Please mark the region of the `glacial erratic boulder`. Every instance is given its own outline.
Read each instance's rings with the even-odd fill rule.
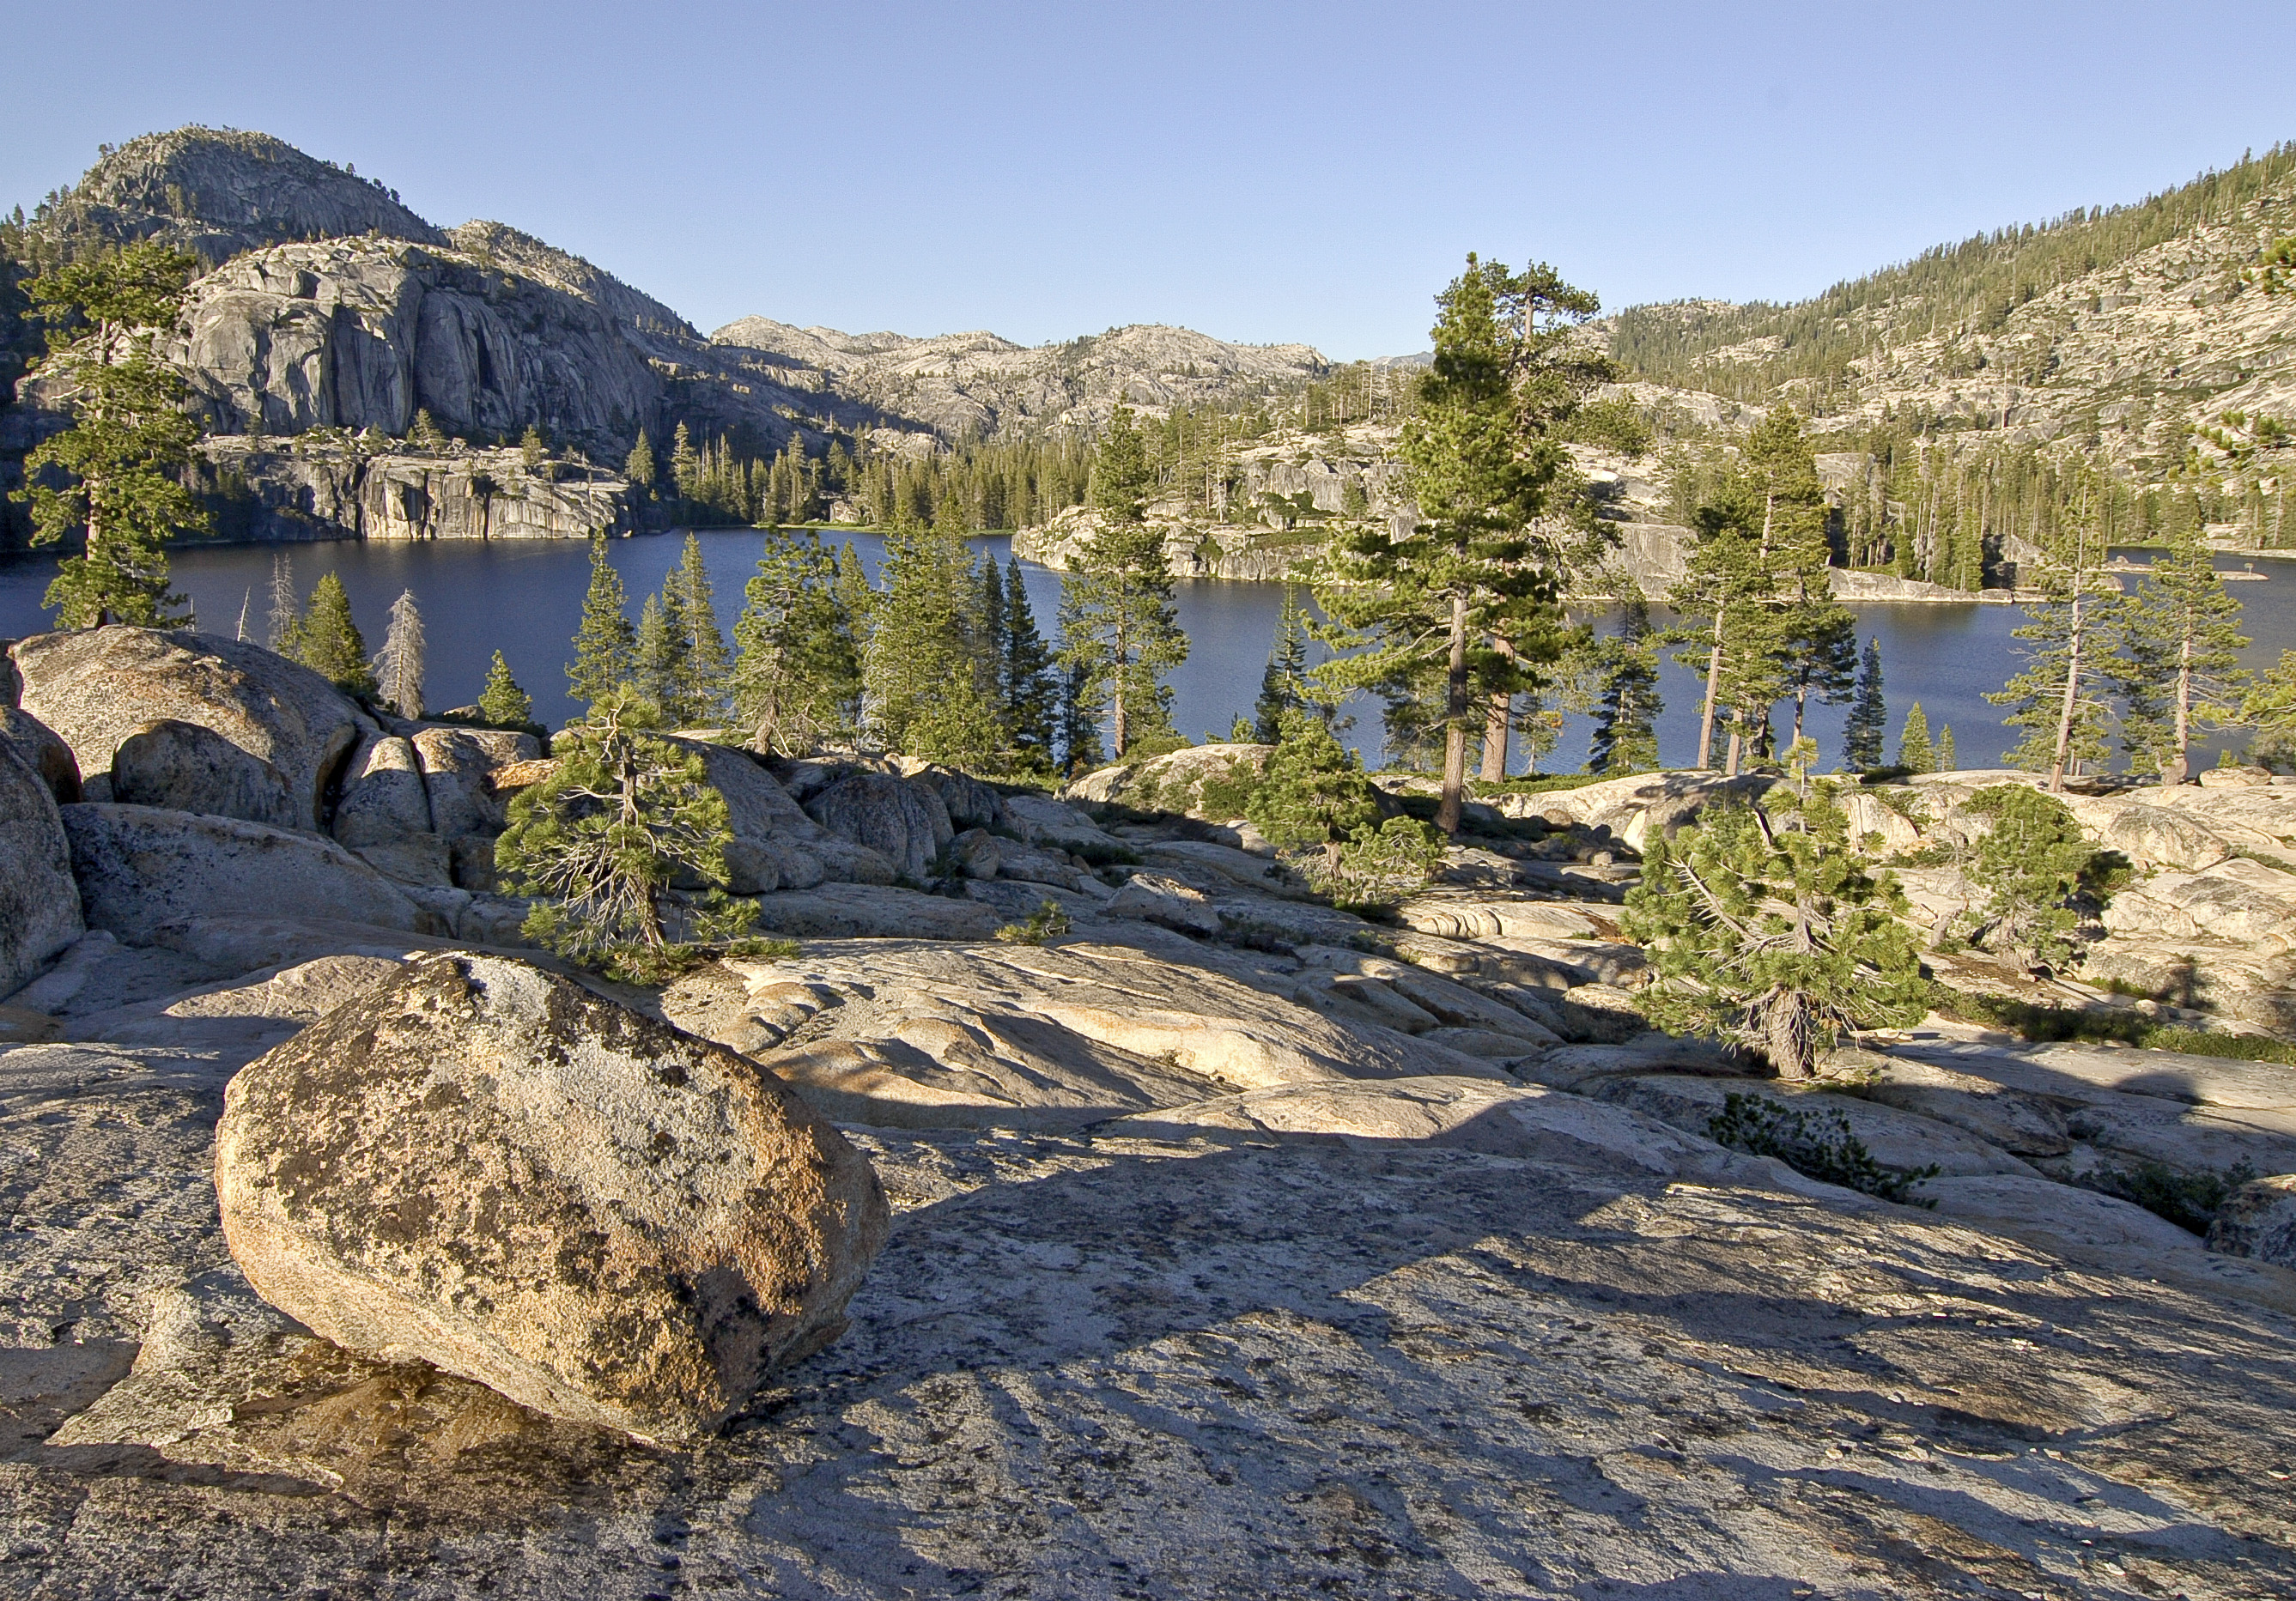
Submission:
[[[428,801],[432,830],[445,836],[500,833],[506,821],[506,802],[495,795],[488,782],[489,773],[503,764],[467,731],[449,728],[424,727],[410,738]]]
[[[112,757],[111,796],[112,802],[239,819],[285,829],[299,827],[302,811],[285,778],[276,767],[202,724],[165,718],[145,726],[122,741]]]
[[[70,843],[70,864],[90,927],[107,930],[128,943],[148,944],[164,925],[197,918],[320,916],[367,926],[420,933],[450,933],[390,880],[341,845],[312,835],[231,819],[135,805],[83,804],[60,809],[64,831]]]
[[[0,747],[0,996],[16,991],[84,933],[81,899],[74,882],[70,846],[54,798],[39,776],[9,750]]]
[[[881,854],[901,875],[922,879],[955,835],[946,803],[931,786],[884,774],[864,772],[847,778],[819,791],[806,803],[804,810],[814,821],[832,834]]]
[[[344,1348],[393,1360],[424,1360],[547,1414],[661,1441],[711,1429],[746,1402],[767,1373],[818,1350],[843,1330],[842,1310],[888,1231],[888,1207],[869,1162],[782,1084],[730,1051],[642,1017],[566,979],[514,960],[455,952],[422,960],[243,1069],[229,1087],[216,1146],[216,1184],[226,1238],[247,1278],[266,1299]]]
[[[321,826],[329,787],[357,740],[373,726],[354,703],[317,674],[256,645],[202,633],[112,625],[92,630],[37,635],[18,641],[12,650],[24,681],[22,707],[64,739],[86,776],[109,771],[120,744],[158,722],[172,720],[201,725],[277,770],[288,785],[295,828],[316,830]]]

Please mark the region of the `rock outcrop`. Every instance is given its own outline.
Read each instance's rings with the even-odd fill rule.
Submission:
[[[863,772],[840,780],[815,794],[804,803],[805,813],[827,831],[879,854],[900,873],[919,880],[930,875],[933,864],[955,837],[946,803],[933,786],[886,774]]]
[[[81,898],[74,880],[69,844],[54,798],[46,783],[5,747],[0,747],[0,998],[17,989],[80,935],[84,929]]]
[[[287,829],[308,826],[308,811],[279,768],[201,724],[164,718],[143,727],[119,743],[112,756],[109,797],[115,803],[234,818]]]
[[[345,1348],[390,1360],[427,1360],[545,1413],[652,1439],[681,1439],[713,1427],[746,1402],[767,1373],[816,1351],[843,1329],[842,1310],[885,1235],[886,1205],[868,1162],[800,1101],[735,1055],[650,1022],[562,978],[525,965],[475,956],[427,958],[250,1066],[232,1082],[216,1139],[216,1181],[223,1226],[236,1262],[264,1298]]]
[[[201,442],[195,479],[219,536],[243,543],[291,543],[351,537],[381,540],[582,538],[626,535],[635,525],[631,489],[625,480],[602,470],[554,460],[531,470],[518,450],[471,448],[455,443],[428,452],[381,436],[322,429],[290,440],[215,435]]]
[[[403,890],[342,846],[314,835],[234,820],[134,805],[84,804],[61,809],[87,924],[135,943],[150,943],[165,925],[198,918],[324,916],[382,928],[451,934],[437,915],[421,909]]]
[[[0,747],[12,753],[40,779],[58,805],[74,804],[83,797],[79,766],[69,745],[53,730],[12,702],[0,706]],[[12,682],[15,676],[12,662],[0,654],[0,666],[4,666]]]
[[[331,786],[358,739],[374,726],[355,705],[314,672],[255,645],[202,633],[114,625],[82,632],[48,633],[18,641],[12,652],[24,680],[23,707],[57,732],[70,747],[85,778],[108,772],[121,744],[155,723],[168,721],[199,725],[276,771],[287,786],[291,827],[315,830],[322,827]]]

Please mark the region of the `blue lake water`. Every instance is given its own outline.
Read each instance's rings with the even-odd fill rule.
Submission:
[[[565,695],[564,666],[588,580],[588,546],[574,541],[344,542],[310,545],[195,547],[173,553],[175,587],[191,597],[200,627],[231,635],[245,606],[250,635],[260,638],[274,553],[287,548],[304,595],[324,572],[340,576],[371,648],[379,648],[388,608],[404,588],[414,592],[425,622],[428,645],[427,700],[437,707],[475,700],[494,650],[501,649],[544,720],[555,725],[580,710]],[[1951,725],[1963,766],[1994,764],[2013,740],[1983,696],[2015,672],[2017,608],[1975,604],[1860,606],[1860,636],[1878,638],[1883,660],[1891,753],[1906,711],[1918,698],[1933,730]],[[1193,581],[1177,585],[1177,612],[1193,641],[1190,659],[1173,675],[1177,726],[1191,738],[1225,734],[1238,714],[1250,715],[1280,609],[1281,584]],[[2269,579],[2229,586],[2243,605],[2251,666],[2264,667],[2296,644],[2296,561],[2257,561]],[[48,627],[39,601],[55,567],[51,556],[0,558],[0,639]],[[755,530],[721,529],[698,534],[728,633],[765,537]],[[1662,671],[1661,757],[1671,765],[1693,760],[1701,675],[1670,661]],[[659,587],[682,551],[682,536],[662,534],[612,542],[609,555],[636,604]],[[1058,614],[1060,576],[1024,563],[1027,587],[1040,627],[1051,637]],[[1572,715],[1542,768],[1568,771],[1584,764],[1592,723]],[[1810,721],[1829,767],[1838,760],[1845,707],[1818,707]],[[1381,736],[1376,703],[1357,704],[1350,739],[1376,766]],[[831,543],[850,539],[873,572],[882,552],[875,535],[838,533]],[[985,535],[975,547],[1009,560],[1009,538]],[[2234,571],[2250,564],[2227,557],[2220,564]]]

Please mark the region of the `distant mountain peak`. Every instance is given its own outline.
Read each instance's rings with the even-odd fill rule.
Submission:
[[[211,267],[242,251],[299,240],[378,234],[439,247],[450,243],[447,234],[410,210],[386,187],[263,133],[191,126],[139,137],[103,153],[77,185],[41,208],[34,222],[40,230],[69,244],[159,239],[196,251]]]

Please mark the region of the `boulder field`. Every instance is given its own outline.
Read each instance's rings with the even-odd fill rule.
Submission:
[[[2296,1592],[2296,1068],[2092,1043],[2029,1044],[1944,1018],[1841,1050],[1810,1084],[1780,1085],[1718,1044],[1648,1032],[1632,1006],[1644,968],[1615,920],[1644,841],[1751,781],[1661,774],[1481,804],[1431,886],[1379,923],[1323,904],[1248,827],[1204,811],[1209,758],[1058,800],[898,760],[774,763],[700,742],[734,823],[736,885],[795,953],[719,959],[658,990],[606,984],[518,943],[522,911],[488,877],[508,798],[549,770],[525,736],[381,717],[264,653],[195,634],[111,629],[29,650],[22,712],[66,749],[85,801],[0,744],[0,1594],[1010,1595],[2260,1596]],[[2296,795],[2268,781],[2078,798],[2076,813],[2135,867],[2096,949],[2146,942],[2250,984],[2145,1006],[2199,1029],[2268,1029],[2285,931],[2270,921]],[[1925,1179],[1893,1205],[1714,1141],[1730,1095],[1759,1095]],[[1882,854],[1942,861],[1986,775],[1950,774],[1854,798]],[[1926,920],[1969,899],[1951,862],[1904,869]],[[2217,1205],[2182,1225],[2128,1200],[2130,1174]],[[1037,944],[993,936],[1052,903],[1069,924]],[[135,679],[105,715],[94,674]]]

